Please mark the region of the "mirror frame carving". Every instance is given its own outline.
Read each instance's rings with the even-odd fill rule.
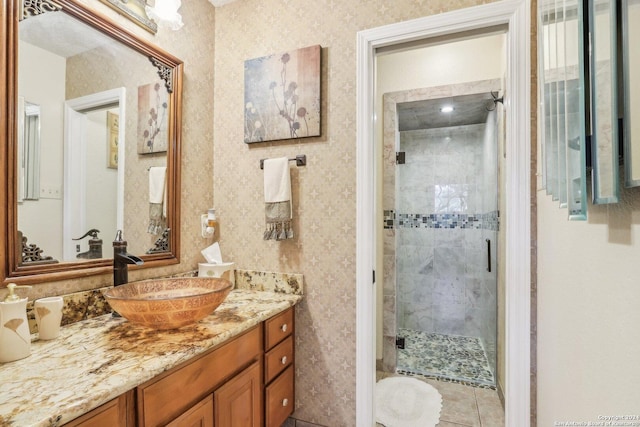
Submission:
[[[22,17],[35,7],[38,13],[46,13],[59,7],[61,11],[50,13],[66,13],[149,58],[151,67],[155,67],[168,88],[170,117],[168,125],[167,176],[167,197],[171,202],[167,208],[167,226],[170,230],[169,251],[140,256],[146,261],[139,269],[180,263],[180,196],[183,62],[147,41],[124,29],[112,20],[74,0],[0,0],[0,57],[7,67],[0,67],[0,169],[0,195],[0,238],[4,239],[0,247],[0,282],[4,285],[11,282],[32,284],[112,273],[113,260],[109,258],[78,262],[73,261],[41,265],[21,265],[20,256],[23,242],[19,238],[17,226],[17,126],[16,107],[18,99],[17,89],[18,24]]]

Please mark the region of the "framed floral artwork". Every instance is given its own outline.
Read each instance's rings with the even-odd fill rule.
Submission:
[[[166,152],[168,144],[168,93],[164,84],[157,82],[138,87],[138,125],[137,129],[138,141],[138,154],[144,154]]]
[[[291,51],[248,60],[244,64],[244,81],[245,85],[244,98],[244,143],[250,143],[320,136],[321,129],[321,46],[315,45]]]

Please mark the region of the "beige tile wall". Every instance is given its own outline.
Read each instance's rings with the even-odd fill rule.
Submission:
[[[356,310],[355,269],[356,235],[356,33],[361,30],[479,4],[474,0],[395,0],[342,1],[238,0],[216,9],[215,103],[214,132],[214,198],[220,221],[222,250],[238,267],[258,270],[300,272],[305,276],[305,298],[297,309],[296,357],[296,418],[318,424],[335,427],[355,425],[355,323]],[[247,145],[243,143],[243,64],[245,60],[315,44],[322,45],[322,108],[323,120],[321,137],[291,141]],[[262,173],[258,167],[261,158],[307,154],[308,166],[291,169],[294,203],[294,230],[297,237],[291,241],[263,241]]]

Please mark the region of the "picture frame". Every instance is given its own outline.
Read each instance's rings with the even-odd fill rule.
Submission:
[[[148,154],[166,152],[168,147],[168,109],[169,95],[165,85],[159,81],[158,82],[146,84],[138,87],[138,108],[137,115],[138,119],[137,138],[137,148],[138,154]]]
[[[245,89],[244,94],[244,143],[251,143],[321,136],[321,45],[314,45],[298,49],[248,60],[244,64]]]
[[[157,32],[157,24],[146,15],[145,7],[149,4],[147,0],[100,0],[102,3],[107,5],[149,32],[155,35]]]
[[[119,114],[107,111],[107,145],[107,167],[111,169],[118,169],[118,147],[119,139],[118,141],[119,127]]]

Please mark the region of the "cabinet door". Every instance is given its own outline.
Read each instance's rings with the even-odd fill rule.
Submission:
[[[213,398],[211,394],[172,422],[167,425],[167,427],[213,427]]]
[[[130,391],[108,402],[76,419],[66,424],[65,427],[102,427],[107,426],[120,427],[135,426],[133,410],[133,391]]]
[[[262,375],[261,370],[261,363],[255,362],[238,375],[237,375],[214,392],[214,411],[215,427],[260,427],[262,423],[261,388],[262,385],[261,380]]]

